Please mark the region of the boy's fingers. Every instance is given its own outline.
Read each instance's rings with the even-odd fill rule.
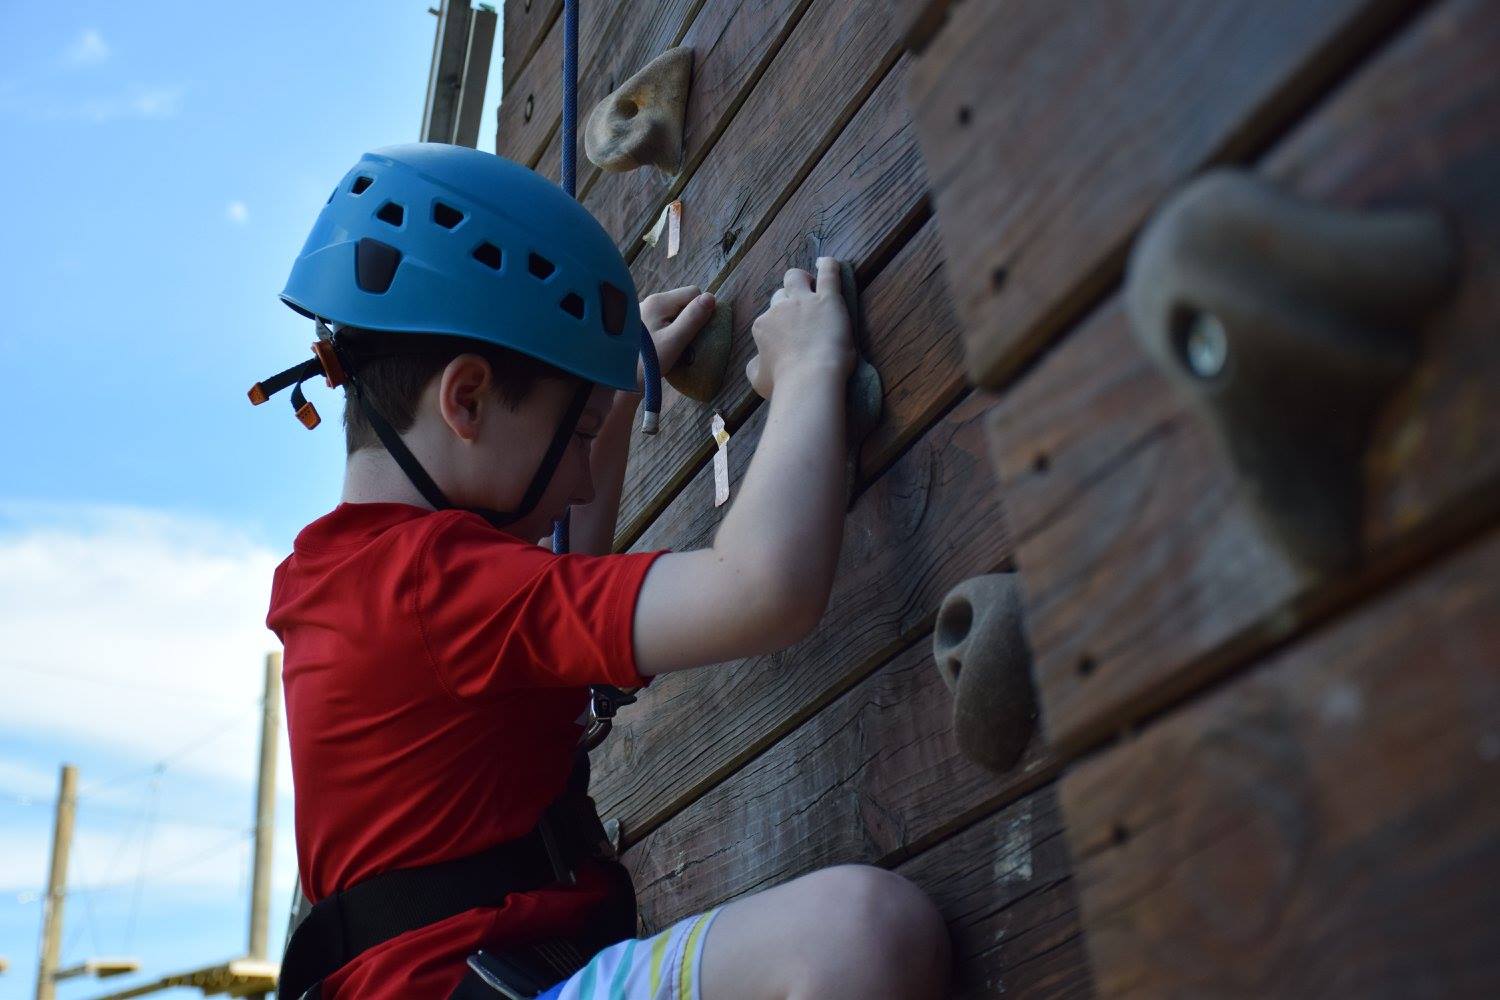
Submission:
[[[760,363],[760,358],[757,354],[747,362],[746,369],[747,379],[753,387],[759,375]]]
[[[784,278],[784,288],[787,292],[798,291],[813,292],[812,275],[800,268],[793,268],[786,271]]]
[[[684,332],[696,334],[712,317],[716,309],[716,299],[710,294],[705,293],[690,299],[669,325],[674,333]]]
[[[641,302],[642,312],[655,318],[664,320],[674,316],[696,298],[702,289],[695,285],[688,285],[650,295]]]
[[[841,277],[839,263],[837,259],[830,257],[819,257],[817,264],[817,277],[816,290],[820,293],[825,293],[837,296],[841,291]]]

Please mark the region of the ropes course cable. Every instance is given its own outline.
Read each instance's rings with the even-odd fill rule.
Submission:
[[[145,832],[143,836],[141,856],[126,927],[125,951],[130,951],[133,944],[137,917],[146,875],[146,863],[155,830],[156,810],[159,803],[161,780],[160,776],[162,768],[158,770],[157,776],[153,778]]]

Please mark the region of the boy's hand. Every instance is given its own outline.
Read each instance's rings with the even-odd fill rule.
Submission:
[[[716,307],[715,297],[709,293],[701,293],[697,286],[691,285],[649,295],[640,302],[641,317],[655,344],[662,373],[667,373],[674,367],[683,352],[714,314]],[[638,363],[637,386],[639,391],[644,379],[643,367]]]
[[[748,362],[746,372],[751,385],[762,398],[770,399],[776,382],[795,370],[806,368],[827,368],[846,379],[856,363],[850,319],[841,294],[839,263],[829,256],[818,259],[816,287],[809,272],[794,268],[785,272],[783,287],[773,294],[771,307],[754,320],[752,332],[759,354]]]

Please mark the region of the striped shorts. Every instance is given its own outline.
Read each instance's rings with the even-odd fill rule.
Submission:
[[[682,920],[648,939],[622,941],[599,952],[574,975],[540,994],[536,1000],[700,1000],[699,976],[703,949],[708,930],[719,909]]]

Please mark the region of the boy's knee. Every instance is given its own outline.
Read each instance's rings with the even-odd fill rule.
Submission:
[[[850,957],[870,971],[880,967],[893,980],[915,988],[926,981],[940,989],[947,976],[950,961],[947,929],[941,916],[924,892],[904,877],[885,869],[862,865],[848,865],[827,869],[808,877],[820,883],[816,887],[819,915],[825,931],[831,926],[841,926],[858,946]],[[897,988],[890,995],[937,995]]]

